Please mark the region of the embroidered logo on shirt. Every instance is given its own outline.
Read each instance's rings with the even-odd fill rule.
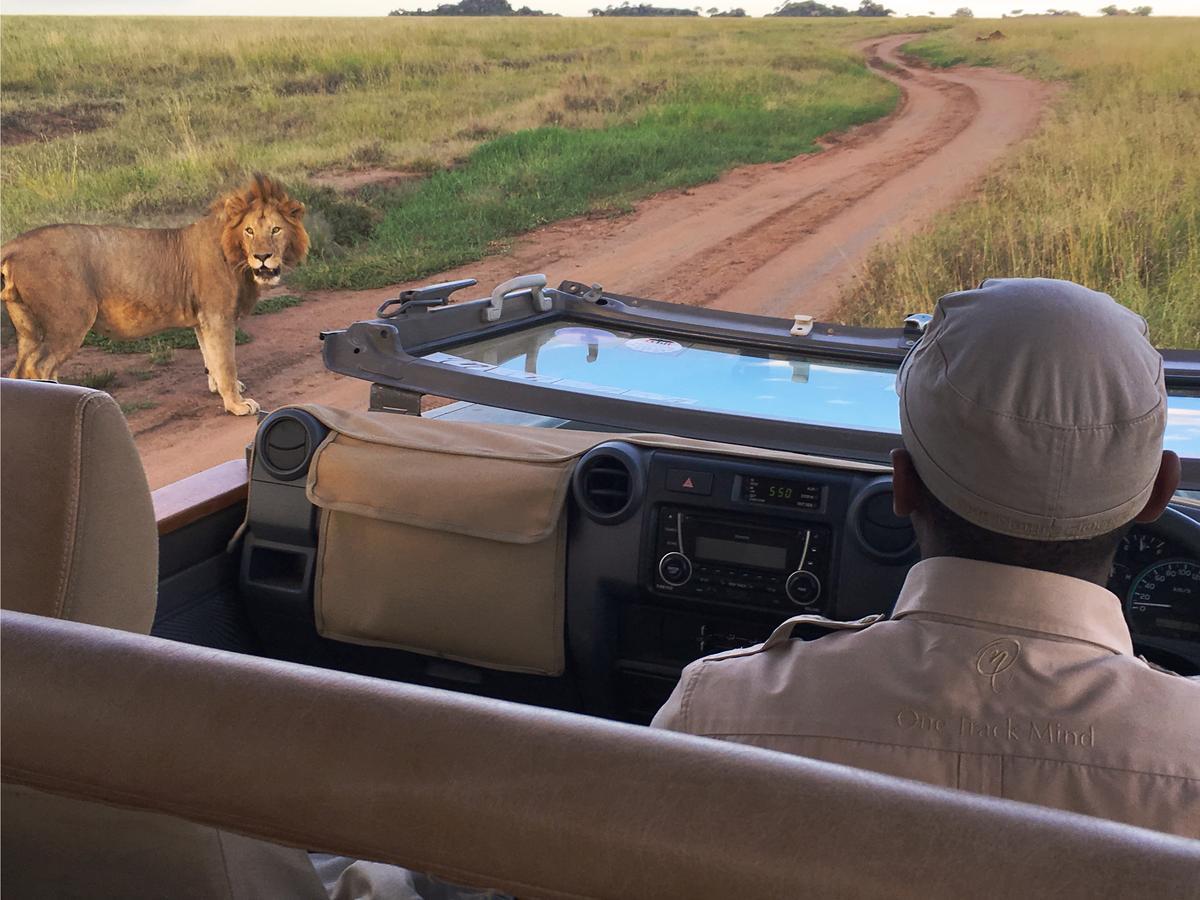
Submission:
[[[929,732],[948,737],[955,734],[962,739],[1000,740],[1007,743],[1038,744],[1091,748],[1097,747],[1097,733],[1094,725],[1081,723],[1066,724],[1052,719],[1030,719],[1012,715],[987,716],[955,714],[939,715],[911,708],[904,708],[897,713],[893,722],[903,731]]]
[[[976,672],[990,680],[992,691],[998,693],[997,677],[1014,664],[1020,653],[1020,645],[1015,639],[1003,638],[990,642],[980,649],[976,659]]]

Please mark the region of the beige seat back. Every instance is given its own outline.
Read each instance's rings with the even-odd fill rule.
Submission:
[[[502,888],[523,897],[706,898],[1049,896],[1193,896],[1200,881],[1200,842],[1053,810],[946,789],[749,747],[263,659],[219,652],[72,623],[2,613],[3,777],[10,782],[68,797],[151,810],[283,843],[402,865],[459,883]],[[24,686],[44,685],[53,705]],[[137,706],[112,700],[137,694]]]
[[[157,586],[157,532],[148,484],[124,417],[114,400],[103,392],[74,386],[4,378],[0,383],[0,598],[3,608],[148,634],[154,617]]]
[[[6,782],[3,787],[2,822],[4,867],[0,872],[0,891],[5,897],[95,900],[99,898],[197,900],[252,900],[263,897],[324,899],[320,882],[306,855],[294,848],[282,847],[176,817],[102,803],[92,803]]]
[[[145,634],[151,629],[156,606],[158,549],[155,516],[148,486],[130,431],[116,402],[104,392],[66,385],[6,379],[0,380],[0,601],[4,609],[101,626]],[[5,781],[3,788],[3,893],[21,897],[254,897],[280,891],[279,896],[320,897],[324,892],[305,854],[170,817],[60,797]],[[143,708],[136,685],[123,693],[96,701],[87,714],[103,718],[118,709],[148,728],[171,728],[169,716]],[[52,715],[67,715],[59,690],[86,691],[84,684],[53,686],[14,674],[13,686]],[[66,648],[46,646],[52,666],[61,661]]]

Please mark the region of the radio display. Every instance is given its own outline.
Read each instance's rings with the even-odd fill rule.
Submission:
[[[737,542],[704,536],[697,536],[695,540],[695,555],[700,560],[739,565],[746,565],[782,571],[787,568],[787,551],[785,547]]]
[[[742,481],[742,499],[750,503],[813,510],[817,510],[821,508],[823,488],[819,485],[792,480],[769,478],[754,476],[743,476]]]

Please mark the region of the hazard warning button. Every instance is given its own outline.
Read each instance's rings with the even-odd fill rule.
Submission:
[[[709,473],[690,470],[672,468],[667,470],[666,488],[670,491],[706,496],[712,495],[713,474]]]

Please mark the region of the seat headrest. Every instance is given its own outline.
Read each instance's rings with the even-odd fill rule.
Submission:
[[[143,633],[148,633],[155,612],[157,585],[157,529],[148,484],[124,416],[113,399],[102,391],[44,382],[0,379],[0,555],[0,603],[7,609]]]

